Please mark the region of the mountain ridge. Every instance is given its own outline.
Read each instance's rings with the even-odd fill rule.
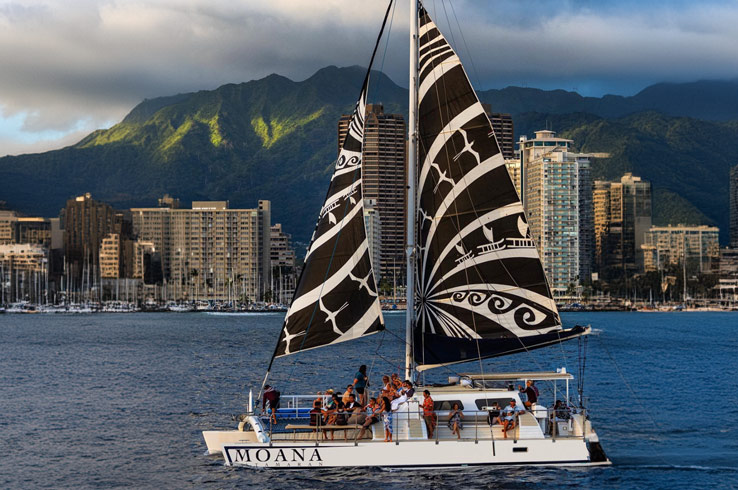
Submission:
[[[229,199],[233,207],[254,207],[258,199],[273,200],[274,222],[280,222],[299,240],[308,240],[336,153],[336,124],[341,115],[352,110],[364,73],[364,67],[323,68],[305,80],[296,82],[276,74],[261,79],[194,92],[144,100],[135,106],[121,122],[108,129],[94,131],[74,145],[49,152],[0,158],[0,197],[10,205],[29,214],[55,215],[67,198],[86,192],[119,208],[153,205],[166,192],[183,200]],[[715,149],[720,140],[738,138],[738,123],[723,121],[724,116],[738,120],[738,81],[685,83],[682,91],[669,84],[659,88],[648,87],[631,98],[610,95],[600,98],[587,98],[573,92],[510,87],[479,92],[480,99],[491,104],[494,110],[513,113],[517,134],[528,134],[549,124],[585,151],[609,151],[615,156],[607,161],[594,161],[594,176],[612,178],[622,171],[631,171],[653,182],[655,195],[670,197],[671,209],[655,205],[655,214],[662,220],[688,219],[717,224],[726,232],[727,188],[721,198],[729,164],[738,160],[733,150],[719,152]],[[373,72],[370,87],[371,100],[383,102],[386,112],[406,113],[407,91],[382,73]],[[735,98],[723,103],[714,121],[697,119],[700,103],[685,103],[685,97],[711,104],[728,95]],[[709,179],[700,178],[700,169],[710,173]],[[700,92],[699,85],[710,89],[707,95]],[[707,191],[699,187],[706,182],[712,187]]]

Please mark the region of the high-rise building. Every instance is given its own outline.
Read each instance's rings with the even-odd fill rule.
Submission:
[[[167,295],[172,299],[210,299],[223,300],[248,299],[252,301],[261,300],[270,286],[271,276],[271,210],[269,201],[259,201],[258,209],[229,209],[227,201],[194,201],[191,209],[179,209],[171,207],[141,208],[132,208],[133,228],[139,240],[152,243],[154,248],[161,256],[164,280],[167,284]]]
[[[122,254],[121,239],[120,235],[116,233],[109,233],[102,241],[99,254],[100,266],[100,274],[103,279],[117,279],[122,277],[121,270],[122,262],[121,258]]]
[[[656,271],[671,266],[685,266],[688,273],[713,273],[719,268],[720,251],[719,246],[719,228],[704,225],[698,226],[670,225],[668,226],[652,226],[645,236],[644,245],[643,243],[645,271]]]
[[[738,248],[738,164],[730,169],[730,177],[729,190],[730,194],[729,199],[730,223],[730,245],[734,248]]]
[[[557,138],[554,131],[537,131],[534,139],[521,138],[521,159],[524,164],[523,175],[525,207],[528,217],[531,236],[536,244],[553,293],[560,296],[572,293],[572,288],[591,278],[591,262],[593,239],[592,198],[592,183],[590,169],[590,155],[571,152],[572,140]]]
[[[4,210],[0,210],[0,245],[4,245],[13,243],[13,229],[17,216],[14,211]]]
[[[291,242],[291,235],[284,232],[280,223],[271,226],[271,260],[273,301],[283,304],[288,304],[292,299],[296,285],[296,258],[294,249]]]
[[[376,202],[371,199],[364,199],[364,219],[367,238],[372,265],[377,283],[381,282],[381,218],[379,212],[376,207]]]
[[[511,159],[505,159],[505,164],[511,178],[514,184],[519,196],[521,195],[521,166],[519,158],[513,158]]]
[[[595,252],[594,257],[595,266],[601,277],[609,279],[627,276],[644,270],[643,250],[641,246],[644,242],[645,233],[652,227],[652,211],[651,184],[627,172],[618,182],[595,181],[593,191]]]
[[[366,110],[362,181],[364,198],[376,201],[376,209],[381,217],[382,223],[381,256],[379,274],[386,279],[396,276],[399,280],[405,276],[405,245],[407,173],[406,168],[406,124],[401,114],[385,114],[381,104],[368,104]],[[347,132],[350,115],[345,115],[338,122],[338,142],[339,150]]]
[[[44,245],[48,247],[51,245],[52,231],[52,220],[47,218],[35,217],[18,217],[13,225],[13,243],[31,243]]]
[[[514,127],[511,114],[493,112],[490,104],[482,103],[483,106],[489,117],[494,133],[502,154],[505,159],[515,159]]]
[[[64,233],[64,247],[68,273],[75,277],[81,277],[85,271],[92,277],[96,276],[96,271],[99,266],[99,253],[102,240],[110,233],[115,233],[129,238],[131,230],[130,219],[123,213],[116,212],[110,205],[94,200],[90,193],[67,200],[66,206],[62,213],[62,217]]]

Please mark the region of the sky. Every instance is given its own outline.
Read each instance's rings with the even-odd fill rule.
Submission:
[[[0,155],[46,151],[75,143],[91,131],[118,123],[140,100],[248,81],[276,73],[301,81],[324,66],[366,65],[387,3],[380,0],[0,0]],[[502,88],[511,85],[549,89],[560,88],[591,96],[607,94],[632,95],[652,83],[738,78],[738,0],[610,0],[426,0],[425,6],[458,51],[476,89]],[[376,64],[399,84],[407,87],[408,1],[401,0],[394,12],[387,48],[380,51]]]

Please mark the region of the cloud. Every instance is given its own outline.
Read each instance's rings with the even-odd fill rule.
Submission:
[[[381,2],[286,0],[104,0],[32,0],[0,2],[0,154],[11,153],[14,146],[44,145],[84,130],[105,126],[120,119],[141,99],[203,89],[262,77],[275,72],[299,81],[325,65],[366,65],[386,4]],[[682,0],[602,2],[591,0],[556,2],[540,0],[464,0],[451,3],[427,0],[428,9],[457,48],[478,88],[502,87],[510,84],[579,90],[596,96],[606,92],[631,93],[653,82],[736,77],[738,7],[735,3],[687,2]],[[396,9],[387,58],[376,61],[401,85],[407,82],[407,2],[400,2]],[[455,20],[465,28],[462,36]],[[15,131],[6,130],[13,122]]]

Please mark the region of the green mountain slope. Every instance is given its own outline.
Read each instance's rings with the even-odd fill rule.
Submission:
[[[616,119],[606,119],[586,114],[557,115],[527,114],[517,118],[516,123],[530,135],[535,128],[554,127],[562,137],[573,139],[577,148],[585,152],[609,152],[611,158],[594,160],[593,175],[600,179],[617,179],[625,172],[630,172],[652,182],[654,187],[654,222],[658,224],[676,223],[709,224],[720,226],[723,238],[727,239],[728,223],[728,186],[729,168],[738,162],[738,147],[732,144],[738,137],[738,122],[712,122],[683,117],[672,117],[653,112],[644,112]]]
[[[365,70],[359,67],[327,67],[301,83],[276,75],[247,83],[226,85],[217,89],[142,101],[118,124],[109,129],[95,131],[74,146],[45,153],[0,158],[0,196],[10,207],[32,214],[55,216],[67,198],[86,192],[117,207],[150,206],[165,192],[184,200],[228,199],[233,207],[254,207],[258,199],[272,199],[274,207],[273,219],[303,242],[309,238],[336,152],[336,122],[341,115],[352,110]],[[513,112],[517,134],[529,134],[548,126],[571,138],[583,151],[608,151],[614,157],[596,163],[595,177],[619,178],[623,171],[631,171],[654,182],[657,222],[714,222],[727,231],[727,171],[738,159],[730,144],[738,135],[738,124],[729,122],[710,122],[649,112],[623,116],[637,108],[655,104],[678,111],[680,106],[672,102],[682,89],[669,86],[664,91],[657,86],[631,98],[607,96],[601,99],[584,98],[569,92],[510,88],[479,93],[482,100],[493,103],[493,109]],[[383,103],[387,112],[406,112],[407,91],[377,72],[372,79],[370,99]],[[738,95],[719,114],[738,116],[734,103]],[[689,85],[683,93],[701,93],[698,86]],[[732,86],[728,82],[717,92],[724,95]]]

